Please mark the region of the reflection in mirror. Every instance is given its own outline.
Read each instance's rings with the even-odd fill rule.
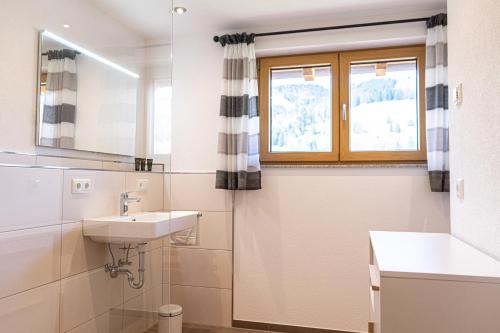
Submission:
[[[40,36],[39,85],[38,108],[38,145],[50,147],[83,150],[124,155],[134,155],[135,149],[137,93],[139,75],[70,41],[64,39],[45,30]]]

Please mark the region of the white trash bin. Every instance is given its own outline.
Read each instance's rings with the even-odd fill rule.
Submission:
[[[168,304],[160,306],[159,311],[159,323],[158,327],[159,327],[158,333],[182,333],[182,310],[183,310],[181,306],[176,304]]]

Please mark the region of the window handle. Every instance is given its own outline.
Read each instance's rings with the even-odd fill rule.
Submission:
[[[347,121],[347,106],[344,102],[342,105],[342,117],[344,122]]]

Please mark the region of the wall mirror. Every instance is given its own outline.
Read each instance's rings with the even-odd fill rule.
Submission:
[[[138,82],[140,77],[137,73],[59,36],[48,31],[41,31],[39,39],[39,62],[37,134],[37,144],[41,146],[126,155],[134,155],[135,151]]]
[[[64,16],[64,20],[46,20],[39,34],[38,57],[36,140],[37,146],[130,156],[153,157],[157,162],[166,163],[170,152],[171,74],[171,56],[172,10],[170,1],[161,2],[149,0],[145,3],[132,1],[79,0],[63,6],[74,11],[86,12],[86,17],[92,17],[92,25],[82,17]]]

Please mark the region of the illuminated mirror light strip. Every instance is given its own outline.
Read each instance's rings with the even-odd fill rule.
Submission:
[[[67,46],[100,62],[106,65],[122,72],[132,77],[137,79],[140,77],[138,74],[131,71],[123,67],[104,58],[90,51],[71,42],[66,40],[63,38],[48,31],[44,30],[42,33],[42,35],[47,37]]]

